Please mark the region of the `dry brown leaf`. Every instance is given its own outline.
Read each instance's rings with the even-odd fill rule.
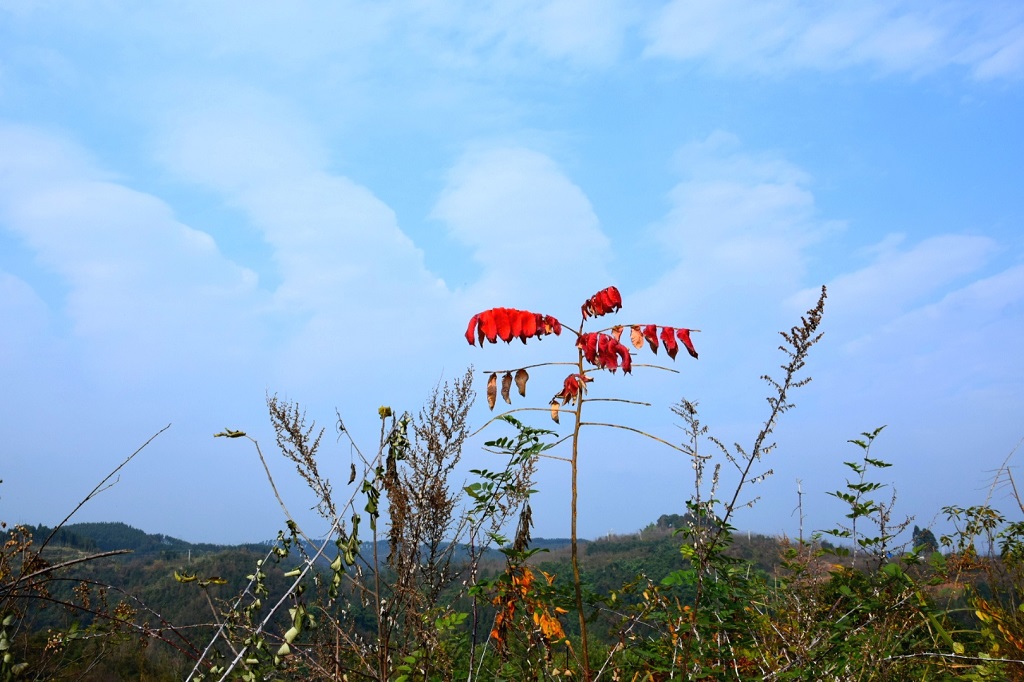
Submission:
[[[515,375],[515,382],[519,392],[522,397],[526,397],[526,385],[529,378],[529,375],[525,369],[518,369]]]
[[[560,406],[557,400],[553,399],[550,404],[550,414],[552,419],[555,423],[559,423],[559,414]]]
[[[611,331],[611,335],[617,343],[619,341],[623,331],[623,326],[619,325],[614,325]]]
[[[644,336],[639,325],[631,325],[631,344],[637,349],[642,349],[644,344]]]
[[[493,410],[496,402],[497,392],[497,373],[492,373],[488,380],[486,393],[489,409]]]
[[[510,390],[513,380],[511,372],[507,372],[502,376],[501,395],[506,404],[511,404],[510,394]]]

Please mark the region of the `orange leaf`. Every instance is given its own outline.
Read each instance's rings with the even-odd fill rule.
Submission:
[[[630,337],[632,345],[638,350],[642,348],[644,343],[644,337],[639,325],[632,325],[631,330],[631,335]]]
[[[511,404],[510,394],[510,390],[513,380],[511,372],[507,372],[502,376],[501,395],[506,404]]]
[[[488,380],[486,392],[489,409],[493,410],[496,402],[497,390],[497,373],[492,373]]]
[[[515,380],[519,393],[522,397],[526,397],[526,385],[529,378],[529,375],[525,369],[518,369],[515,375]]]
[[[623,326],[619,325],[616,325],[612,327],[611,333],[611,337],[617,342],[619,342],[623,331]]]

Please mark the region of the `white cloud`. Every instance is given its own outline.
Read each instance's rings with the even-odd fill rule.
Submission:
[[[825,325],[826,340],[817,354],[825,369],[815,374],[830,397],[832,413],[868,424],[899,420],[899,429],[917,432],[915,448],[928,443],[942,450],[947,462],[955,460],[957,450],[985,442],[989,448],[1001,438],[1012,436],[1020,409],[1020,387],[1024,379],[1024,369],[1019,361],[1019,329],[1024,316],[1024,266],[1017,265],[1002,269],[992,268],[996,244],[983,236],[941,235],[908,245],[889,238],[874,253],[874,261],[861,269],[838,276],[830,283]],[[790,302],[800,306],[813,292],[808,290]]]
[[[1024,51],[1020,46],[1024,15],[1019,6],[1011,3],[964,4],[949,2],[921,5],[912,3],[866,2],[849,5],[820,5],[799,0],[774,0],[769,2],[672,0],[649,22],[646,55],[679,60],[704,60],[715,70],[761,73],[785,72],[797,69],[833,70],[854,66],[867,66],[881,70],[917,74],[951,66],[968,66],[976,78],[1019,77],[1024,73]]]
[[[594,3],[583,0],[518,0],[497,3],[431,0],[402,0],[383,2],[310,0],[281,6],[272,3],[204,2],[151,3],[126,10],[116,5],[97,7],[95,3],[40,6],[34,12],[21,12],[20,20],[28,27],[34,22],[73,28],[81,40],[126,45],[145,44],[147,49],[177,60],[199,60],[207,67],[244,61],[257,62],[273,74],[286,74],[330,62],[323,76],[363,75],[381,70],[404,71],[406,57],[417,67],[429,64],[432,68],[453,72],[483,69],[490,71],[532,70],[538,62],[552,60],[580,66],[606,65],[619,55],[626,31],[637,19],[637,12],[621,0]]]
[[[838,276],[829,283],[829,326],[850,350],[860,347],[874,337],[880,327],[932,301],[950,286],[984,267],[997,250],[997,244],[988,237],[959,235],[940,235],[928,238],[905,248],[901,237],[891,235],[866,251],[874,257],[873,262],[859,270]],[[809,288],[791,299],[793,309],[804,308],[817,292]]]
[[[160,156],[178,176],[218,191],[226,204],[241,210],[270,247],[280,283],[273,293],[274,308],[294,326],[288,335],[288,372],[312,379],[333,368],[368,373],[374,359],[407,350],[409,340],[435,316],[449,295],[445,283],[426,269],[422,252],[400,227],[395,213],[366,187],[327,170],[324,147],[298,117],[287,119],[274,99],[249,93],[239,97],[227,96],[208,110],[177,113],[168,117],[162,135]],[[353,363],[354,350],[370,335],[375,341],[367,362]],[[251,103],[265,100],[268,106],[253,108]],[[294,356],[306,359],[296,365]]]
[[[817,217],[814,198],[809,188],[810,180],[806,173],[780,156],[745,152],[734,135],[719,131],[702,141],[686,145],[678,154],[680,169],[685,178],[672,189],[669,196],[671,207],[666,217],[654,227],[654,233],[665,252],[675,260],[667,275],[653,287],[702,292],[702,298],[714,298],[713,292],[746,292],[749,296],[772,298],[792,290],[803,274],[804,250],[834,226],[823,222]]]
[[[224,259],[210,236],[177,222],[168,207],[158,199],[103,178],[106,174],[90,165],[85,154],[72,145],[35,130],[4,126],[0,131],[0,144],[5,148],[0,195],[0,223],[24,242],[44,267],[59,276],[68,286],[67,299],[50,303],[68,314],[76,334],[92,347],[95,358],[103,358],[98,369],[116,365],[123,370],[165,371],[194,363],[194,353],[202,346],[213,350],[205,355],[220,356],[247,325],[237,313],[241,301],[250,307],[258,298],[255,274]]]
[[[991,45],[981,46],[974,51],[979,55],[975,71],[976,77],[983,80],[1005,77],[1015,77],[1019,78],[1024,70],[1024,26],[1018,25],[1009,30],[1004,34],[993,40]]]
[[[23,363],[34,355],[39,349],[38,342],[46,336],[49,314],[45,303],[27,283],[12,274],[0,271],[0,354],[5,360],[4,365],[12,368]]]
[[[210,83],[181,87],[175,97],[180,103],[162,115],[163,128],[157,150],[159,159],[179,176],[224,194],[235,194],[254,186],[269,187],[283,178],[305,174],[325,167],[328,159],[322,144],[310,127],[303,124],[301,115],[287,104],[256,89]],[[190,105],[196,100],[206,102],[200,110]]]
[[[605,281],[608,277],[607,265],[610,258],[610,242],[601,229],[590,202],[580,188],[571,181],[551,158],[532,150],[520,148],[498,148],[474,151],[466,155],[449,174],[448,182],[432,214],[446,224],[451,235],[470,249],[483,274],[472,291],[474,299],[496,305],[500,297],[507,299],[511,291],[520,299],[545,300],[553,309],[560,304],[584,299],[591,294],[577,288],[577,275],[585,271],[588,279],[583,288],[591,287],[593,281]]]
[[[758,377],[777,365],[778,332],[799,320],[782,302],[804,285],[810,246],[839,227],[819,217],[807,173],[778,154],[744,149],[736,136],[720,131],[682,148],[678,155],[679,172],[683,179],[669,192],[669,212],[650,229],[661,251],[656,268],[661,273],[647,289],[629,294],[631,321],[689,327],[703,330],[693,338],[700,355],[699,363],[676,362],[684,380],[670,382],[672,394],[661,399],[667,405],[681,394],[706,401],[707,417],[740,426],[739,431],[753,426],[761,416],[761,398],[764,388]]]
[[[624,30],[630,21],[625,5],[617,1],[594,3],[587,0],[551,0],[546,2],[523,2],[520,7],[511,13],[508,32],[511,39],[536,48],[545,56],[555,59],[564,59],[583,64],[598,64],[610,62],[616,58],[621,48]]]

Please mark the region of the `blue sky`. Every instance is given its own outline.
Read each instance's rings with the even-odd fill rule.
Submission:
[[[192,540],[231,542],[273,538],[282,521],[255,455],[244,443],[211,438],[224,427],[244,429],[274,451],[264,403],[267,393],[298,401],[327,430],[321,471],[344,479],[352,454],[331,432],[336,408],[365,451],[375,446],[378,405],[416,411],[435,383],[459,376],[470,362],[479,370],[573,358],[571,339],[471,349],[462,337],[470,316],[494,305],[537,310],[575,327],[580,303],[599,289],[615,284],[625,297],[619,320],[696,328],[701,360],[677,359],[678,375],[650,371],[598,377],[590,393],[653,403],[599,414],[677,441],[682,436],[669,408],[683,397],[700,402],[704,421],[724,442],[750,443],[767,413],[761,376],[781,364],[777,332],[796,323],[822,284],[830,286],[823,339],[808,363],[813,380],[782,423],[758,504],[735,519],[741,529],[794,534],[797,480],[801,480],[808,527],[831,528],[843,512],[825,492],[840,487],[855,449],[845,440],[887,423],[874,454],[895,464],[886,473],[899,491],[897,510],[931,526],[943,505],[983,502],[992,474],[1024,436],[1024,6],[1017,2],[585,2],[576,0],[480,2],[0,2],[0,479],[0,519],[55,524],[111,469],[159,428],[173,425],[76,518],[117,521]],[[592,430],[583,437],[581,534],[634,531],[665,513],[680,512],[693,483],[689,461],[640,439]],[[534,516],[537,536],[568,534],[568,471],[552,460],[541,468]],[[315,532],[311,499],[283,459],[271,460],[284,494]],[[538,407],[560,388],[562,373],[553,368],[534,372],[529,396]],[[474,446],[465,455],[466,469],[498,465]],[[1009,513],[1012,502],[1001,488],[992,501]],[[481,399],[472,416],[478,426],[490,417]]]

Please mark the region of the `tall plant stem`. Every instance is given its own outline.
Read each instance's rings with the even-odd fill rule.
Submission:
[[[580,630],[580,652],[582,659],[583,674],[582,679],[586,682],[591,680],[586,619],[583,600],[581,578],[578,557],[577,526],[578,474],[579,433],[582,421],[581,416],[584,399],[582,389],[577,399],[572,440],[571,473],[571,560],[573,572],[575,594]],[[579,374],[583,376],[584,369],[583,364],[584,358],[582,349],[579,349],[577,366]]]

